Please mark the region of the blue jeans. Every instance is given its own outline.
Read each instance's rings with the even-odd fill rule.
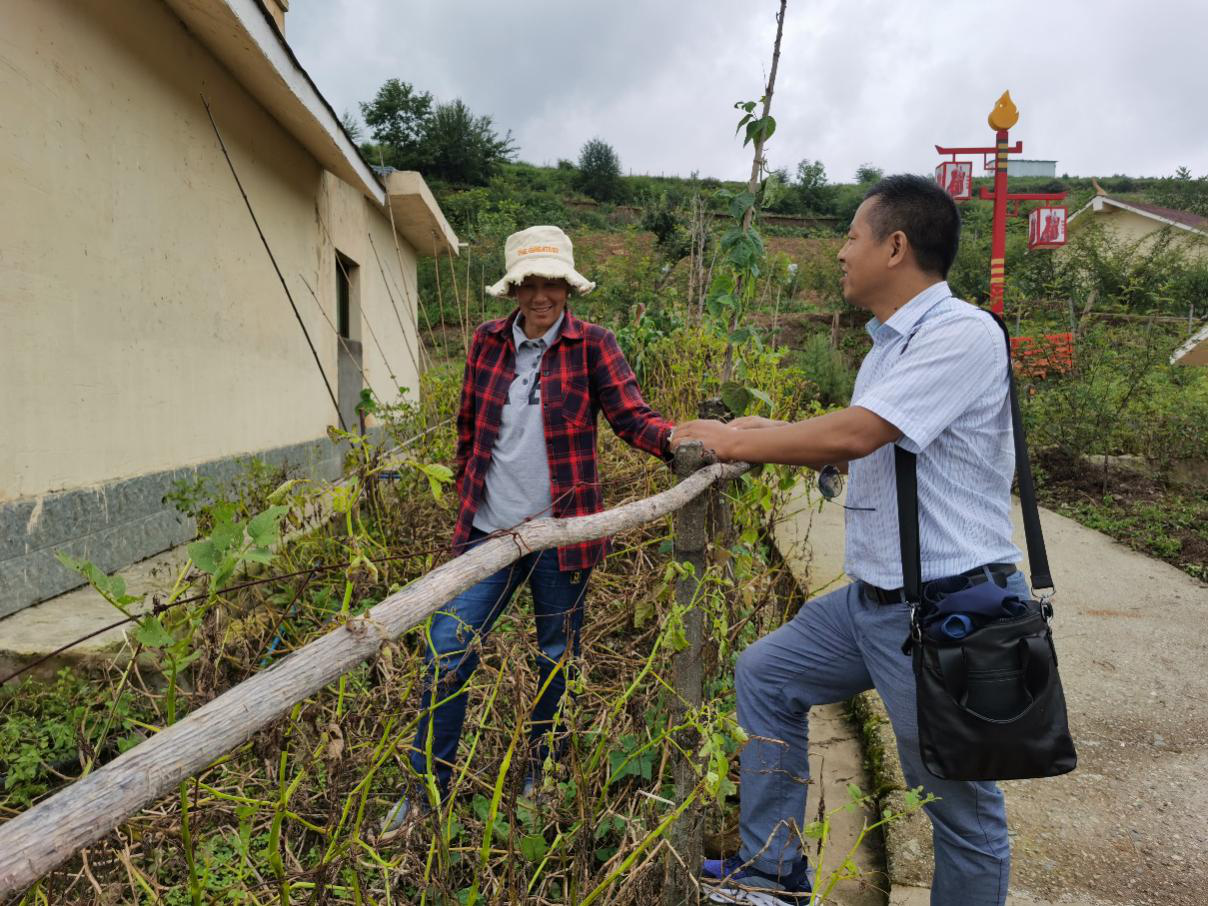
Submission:
[[[935,868],[931,906],[1002,906],[1007,894],[1010,860],[1004,799],[996,783],[939,780],[926,771],[919,752],[914,675],[910,658],[900,648],[908,633],[909,615],[906,603],[880,604],[862,593],[857,582],[807,602],[791,621],[751,645],[739,658],[736,671],[738,721],[750,737],[741,754],[740,856],[761,870],[774,872],[801,858],[800,838],[788,829],[791,822],[802,828],[809,819],[805,814],[808,777],[808,710],[814,705],[844,701],[875,686],[884,702],[895,733],[906,782],[941,798],[925,808],[933,824]],[[1018,571],[1007,578],[1007,587],[1021,595],[1029,595],[1026,578]]]
[[[465,686],[478,664],[480,645],[521,585],[527,580],[533,597],[539,654],[536,659],[540,694],[532,709],[529,730],[531,770],[539,767],[550,753],[549,741],[556,734],[555,717],[566,688],[566,679],[573,667],[572,659],[578,656],[584,597],[590,570],[560,572],[556,548],[526,555],[458,596],[432,617],[430,630],[431,646],[425,649],[425,680],[421,716],[410,758],[416,773],[434,773],[442,796],[447,792],[466,713],[467,697]],[[432,765],[430,771],[426,753],[429,731],[431,735]],[[468,544],[479,542],[485,534],[475,529]],[[433,708],[433,689],[437,701]]]

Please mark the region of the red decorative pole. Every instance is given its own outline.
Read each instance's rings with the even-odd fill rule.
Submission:
[[[1007,183],[1008,177],[1007,156],[1009,152],[1007,128],[999,128],[996,132],[994,199],[989,287],[990,310],[1001,317],[1004,311],[1005,277],[1005,257],[1007,206],[1008,198]],[[1009,104],[1008,94],[1003,95]],[[994,113],[990,116],[992,126]]]
[[[1019,114],[1008,93],[1004,92],[995,105],[988,118],[989,125],[996,132],[996,144],[992,147],[947,148],[936,145],[937,153],[951,155],[954,162],[957,154],[971,154],[994,155],[994,188],[992,193],[982,186],[979,198],[994,201],[990,263],[990,309],[1001,317],[1004,311],[1005,295],[1006,224],[1009,213],[1008,202],[1016,202],[1016,211],[1021,201],[1055,201],[1065,199],[1066,193],[1008,193],[1008,155],[1022,153],[1022,142],[1018,141],[1012,148],[1009,144],[1008,131],[1018,120]]]

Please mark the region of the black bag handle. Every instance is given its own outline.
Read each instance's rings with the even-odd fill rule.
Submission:
[[[1033,589],[1054,589],[1042,531],[1011,358],[1010,339],[1007,326],[998,315],[988,312],[1002,330],[1007,348],[1008,384],[1019,491]],[[922,601],[921,560],[917,482],[917,456],[896,444],[894,448],[899,528],[904,593],[908,602],[918,605]]]

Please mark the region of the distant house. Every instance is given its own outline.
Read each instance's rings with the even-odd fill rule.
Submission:
[[[255,454],[328,477],[339,472],[338,450],[324,435],[340,418],[356,427],[355,405],[365,383],[384,401],[415,393],[421,364],[416,324],[416,257],[455,254],[458,242],[419,173],[376,173],[361,157],[336,116],[291,52],[283,34],[286,0],[110,0],[5,0],[0,18],[0,190],[5,212],[0,227],[0,617],[80,584],[53,559],[60,549],[112,571],[189,539],[196,527],[161,501],[177,478],[233,475],[239,458]],[[296,318],[234,183],[201,99],[205,96],[299,311]]]
[[[1208,322],[1198,332],[1194,334],[1173,353],[1170,360],[1171,364],[1208,366]]]
[[[1208,219],[1193,213],[1142,202],[1112,198],[1095,183],[1098,194],[1069,218],[1068,229],[1070,237],[1090,223],[1099,223],[1113,240],[1123,244],[1143,246],[1166,234],[1190,256],[1208,257]],[[1208,365],[1208,325],[1179,347],[1171,357],[1171,364]],[[1201,310],[1208,307],[1208,300],[1201,300],[1195,307]]]
[[[1053,160],[1042,160],[1009,158],[1007,162],[1008,177],[1042,177],[1055,178],[1057,161]]]
[[[1127,244],[1140,243],[1155,238],[1164,231],[1171,231],[1176,241],[1191,254],[1200,255],[1208,253],[1208,219],[1192,213],[1136,201],[1127,201],[1109,196],[1100,190],[1089,202],[1069,217],[1068,230],[1070,237],[1091,222],[1100,224],[1115,241]]]

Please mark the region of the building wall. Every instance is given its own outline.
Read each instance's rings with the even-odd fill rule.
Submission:
[[[378,395],[393,400],[395,383],[415,389],[417,369],[398,323],[414,317],[414,299],[390,301],[383,289],[391,279],[414,288],[414,254],[407,247],[396,253],[389,224],[364,196],[326,172],[226,73],[159,0],[5,0],[0,37],[0,320],[0,583],[0,614],[71,586],[75,579],[53,564],[52,551],[63,546],[112,570],[189,537],[192,527],[158,502],[173,476],[226,471],[237,456],[270,451],[310,470],[332,472],[339,454],[323,436],[336,417],[318,369],[226,165],[200,97],[207,96],[233,160],[331,382],[336,382],[337,338],[301,278],[305,276],[335,323],[335,247],[360,263],[360,290],[365,372]],[[387,277],[384,282],[367,239],[372,231]],[[377,333],[384,357],[364,326],[367,321]]]
[[[1104,204],[1103,210],[1098,212],[1087,210],[1070,222],[1071,232],[1082,227],[1082,222],[1100,224],[1113,241],[1123,245],[1141,243],[1143,247],[1153,242],[1162,232],[1164,225],[1160,222],[1133,212]],[[1177,227],[1169,227],[1174,242],[1186,250],[1188,254],[1199,256],[1208,255],[1208,237],[1198,235]]]

